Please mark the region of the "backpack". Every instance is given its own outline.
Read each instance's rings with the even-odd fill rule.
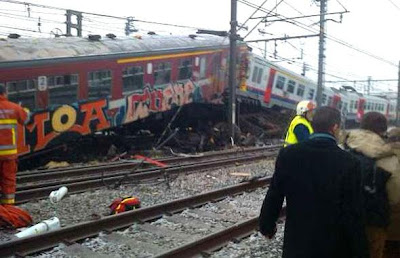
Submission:
[[[369,226],[385,227],[389,225],[390,215],[390,209],[388,197],[386,189],[386,183],[390,177],[392,175],[383,169],[376,166],[376,161],[372,158],[370,158],[352,149],[346,150],[351,153],[353,157],[360,161],[362,182],[363,205],[366,218],[366,224]]]

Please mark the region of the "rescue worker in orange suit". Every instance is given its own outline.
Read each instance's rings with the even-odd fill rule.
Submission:
[[[313,113],[314,108],[315,110],[315,105],[312,101],[308,100],[303,100],[305,101],[301,101],[297,104],[296,111],[296,115],[291,122],[287,131],[285,139],[284,147],[302,142],[308,139],[311,134],[313,133],[313,129],[311,124]]]
[[[2,85],[0,85],[0,179],[1,195],[0,204],[9,204],[13,205],[15,202],[16,180],[18,151],[17,148],[17,128],[18,124],[24,124],[28,118],[28,113],[19,105],[9,101],[8,102],[6,88]]]

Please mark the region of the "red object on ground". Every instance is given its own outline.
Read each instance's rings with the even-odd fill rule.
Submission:
[[[119,198],[115,199],[109,207],[111,210],[111,214],[116,214],[135,209],[140,208],[141,203],[139,199],[139,198],[130,196],[132,197]]]
[[[159,167],[163,167],[161,168],[167,167],[167,164],[164,163],[147,157],[140,155],[134,155],[133,158],[138,159],[144,160],[145,161],[151,164],[158,166]]]

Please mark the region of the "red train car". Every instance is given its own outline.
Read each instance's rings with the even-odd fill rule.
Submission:
[[[19,154],[25,154],[41,150],[48,146],[50,142],[67,132],[83,135],[124,125],[147,117],[151,114],[170,110],[174,107],[194,103],[222,104],[222,96],[227,84],[227,68],[229,52],[229,38],[206,35],[174,36],[163,36],[153,35],[149,36],[117,39],[112,37],[103,39],[94,36],[89,38],[19,39],[8,39],[0,40],[0,83],[7,86],[9,100],[19,103],[32,111],[29,123],[18,130]],[[246,63],[239,60],[246,57],[247,48],[244,44],[238,44],[238,64]]]

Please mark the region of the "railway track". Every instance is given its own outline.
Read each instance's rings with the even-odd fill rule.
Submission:
[[[124,246],[132,257],[136,255],[140,256],[145,252],[145,257],[155,256],[160,257],[187,257],[200,254],[206,254],[222,246],[228,242],[249,235],[257,229],[257,217],[254,213],[254,207],[244,211],[234,205],[224,202],[229,195],[233,198],[240,198],[237,203],[245,203],[255,197],[257,205],[256,214],[264,195],[259,192],[251,193],[253,191],[258,191],[270,183],[271,177],[263,177],[220,189],[180,199],[103,218],[98,220],[67,227],[39,235],[11,241],[0,244],[0,256],[24,256],[36,253],[57,246],[69,255],[99,257],[111,257],[111,254],[94,251],[91,241],[95,243],[102,242],[111,249],[99,248],[103,250],[111,250],[112,246]],[[175,230],[167,228],[171,223],[175,225]],[[199,220],[199,218],[207,218],[210,223]],[[207,205],[212,207],[207,210],[201,210]],[[81,241],[88,238],[93,238],[91,240]],[[59,247],[60,242],[65,247]]]
[[[105,170],[109,172],[118,171],[135,168],[141,163],[141,160],[121,160],[123,161],[118,161],[101,164],[84,166],[48,169],[25,171],[18,172],[17,179],[19,183],[28,183],[43,179],[48,180],[55,180],[61,178],[72,177],[90,173],[96,174]],[[250,154],[251,153],[259,153],[265,151],[276,150],[283,146],[278,144],[279,145],[274,145],[259,147],[244,148],[202,153],[197,155],[172,156],[171,157],[156,159],[160,162],[168,165],[186,163],[195,161],[208,160],[230,155],[240,155],[244,153]],[[146,161],[142,165],[147,166]]]
[[[162,160],[169,165],[163,168],[153,167],[138,170],[134,170],[138,165],[134,163],[124,163],[110,164],[102,166],[91,166],[77,169],[69,168],[65,170],[59,169],[48,171],[39,171],[20,173],[17,178],[17,185],[16,202],[21,203],[36,199],[47,197],[50,192],[57,189],[62,186],[68,187],[70,193],[77,193],[106,186],[111,187],[122,184],[140,182],[144,180],[155,180],[160,179],[169,180],[170,177],[178,174],[197,171],[231,165],[239,163],[244,163],[277,156],[277,150],[279,146],[268,146],[270,147],[254,148],[238,152],[219,152],[196,157],[178,158],[173,158],[168,161]]]

